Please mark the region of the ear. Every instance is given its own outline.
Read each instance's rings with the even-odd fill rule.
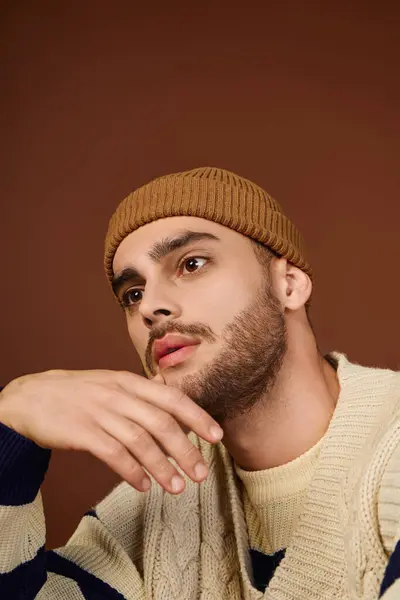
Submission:
[[[273,280],[275,292],[283,307],[293,311],[297,310],[306,304],[311,295],[312,289],[312,283],[310,277],[303,271],[290,263],[285,258],[281,258],[275,261],[273,273]]]

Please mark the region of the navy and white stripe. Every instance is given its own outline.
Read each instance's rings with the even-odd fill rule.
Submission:
[[[46,582],[50,573],[61,575],[77,583],[84,600],[125,600],[123,595],[100,579],[54,551],[46,551],[43,544],[38,545],[39,537],[35,537],[28,531],[26,538],[20,545],[26,542],[25,555],[29,553],[33,557],[18,563],[18,553],[1,557],[0,578],[0,598],[10,600],[34,600]],[[32,511],[37,501],[38,493],[49,465],[51,451],[42,448],[0,422],[0,505],[10,513],[17,510],[16,522],[22,513]],[[86,514],[91,518],[97,518],[96,512],[92,510]]]
[[[386,591],[396,582],[400,582],[400,540],[398,540],[395,549],[390,557],[389,562],[386,568],[380,591],[380,599]],[[400,589],[399,591],[399,599],[400,597]]]
[[[60,556],[57,552],[51,551],[48,554],[48,571],[70,578],[77,582],[85,600],[125,600],[124,596],[109,585],[92,574],[86,571],[64,557]]]
[[[53,573],[61,575],[74,581],[78,584],[84,600],[125,600],[124,596],[109,585],[77,565],[61,556],[54,551],[45,551],[43,546],[33,559],[21,564],[10,572],[0,574],[0,598],[10,600],[34,600],[47,580],[48,574]]]

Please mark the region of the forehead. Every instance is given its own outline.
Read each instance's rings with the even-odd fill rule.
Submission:
[[[242,235],[220,224],[202,218],[186,216],[171,217],[162,218],[140,227],[125,238],[118,247],[114,257],[113,266],[114,273],[123,268],[127,262],[131,262],[134,257],[137,258],[144,256],[154,243],[168,236],[172,236],[177,235],[184,230],[191,230],[197,232],[205,232],[214,234],[222,240],[229,240],[233,235],[234,239]]]

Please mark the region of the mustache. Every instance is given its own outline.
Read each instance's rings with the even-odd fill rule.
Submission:
[[[210,327],[201,323],[184,324],[176,322],[167,322],[152,330],[151,330],[145,355],[145,360],[147,368],[153,374],[153,367],[152,348],[155,341],[162,338],[169,333],[175,333],[183,335],[194,336],[200,337],[209,342],[213,342],[217,339]]]

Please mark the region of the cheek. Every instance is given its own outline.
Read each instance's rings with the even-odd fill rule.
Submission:
[[[138,325],[134,318],[127,319],[127,323],[128,333],[132,343],[141,358],[145,353],[147,347],[149,334],[148,330],[142,326]]]
[[[197,295],[194,297],[187,314],[187,321],[198,321],[208,325],[216,335],[220,334],[226,325],[231,323],[237,314],[246,308],[251,300],[251,291],[244,281],[237,282],[231,278],[227,281],[220,278],[216,279],[207,286],[207,293],[201,296]]]

